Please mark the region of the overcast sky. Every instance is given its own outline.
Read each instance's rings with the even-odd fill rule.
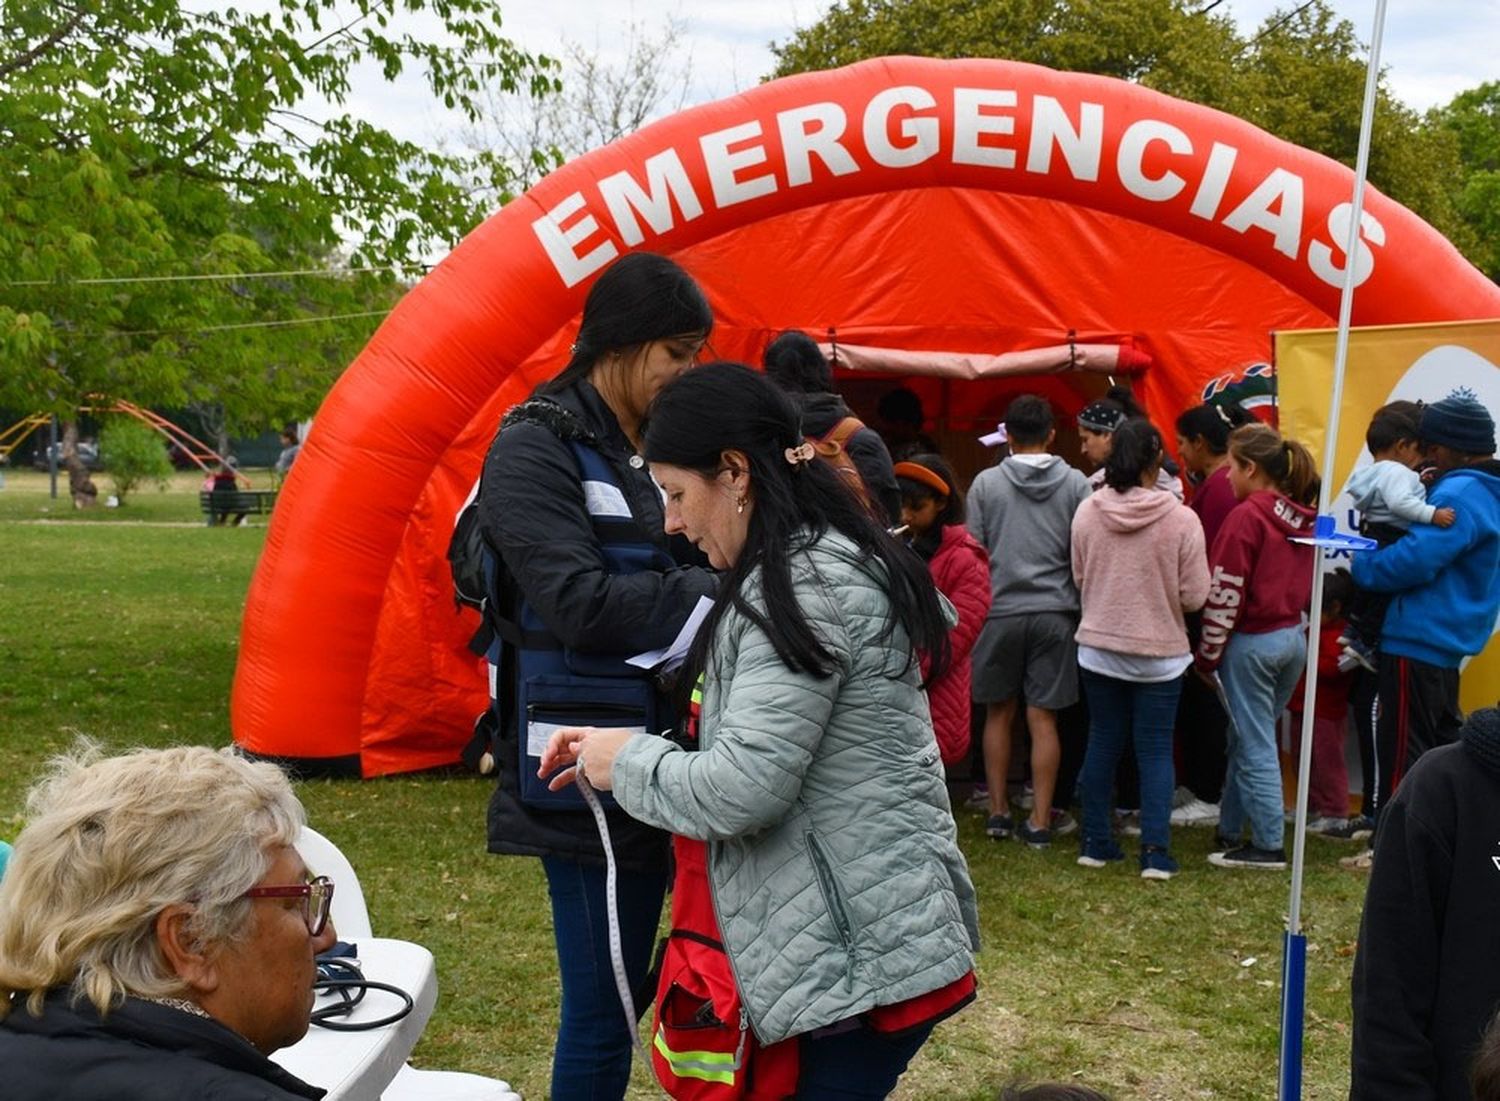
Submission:
[[[557,56],[565,39],[579,43],[603,57],[618,56],[625,30],[633,21],[652,37],[674,15],[683,26],[686,51],[690,51],[692,80],[689,104],[710,101],[753,86],[774,67],[770,43],[786,41],[798,28],[812,24],[829,5],[821,0],[532,0],[500,0],[508,35],[526,50]],[[1448,101],[1457,92],[1500,77],[1500,0],[1390,0],[1381,58],[1392,89],[1407,105],[1420,110]],[[357,82],[350,108],[410,139],[431,143],[455,132],[460,122],[424,97],[415,80],[395,91],[372,72]],[[1301,0],[1222,0],[1215,10],[1233,15],[1245,32],[1252,33],[1274,9],[1288,10]],[[1333,0],[1333,7],[1354,24],[1358,38],[1368,44],[1373,23],[1374,0]]]

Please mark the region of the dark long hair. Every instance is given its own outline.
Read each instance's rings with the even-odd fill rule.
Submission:
[[[586,296],[581,325],[568,362],[556,376],[537,387],[537,393],[556,393],[586,377],[598,360],[608,353],[636,348],[651,341],[684,334],[709,335],[714,321],[707,299],[691,276],[671,259],[653,253],[639,252],[622,256],[605,269]]]
[[[1201,439],[1213,455],[1227,455],[1229,435],[1232,431],[1253,421],[1254,417],[1237,402],[1205,403],[1187,409],[1178,416],[1175,425],[1177,434],[1188,440]]]
[[[688,692],[705,667],[714,629],[730,605],[762,629],[789,670],[827,677],[837,662],[807,620],[793,590],[792,557],[832,529],[856,545],[864,572],[890,597],[891,615],[881,639],[890,639],[899,623],[915,648],[930,656],[929,678],[939,676],[948,659],[948,629],[926,564],[877,524],[831,464],[817,460],[790,464],[785,452],[804,443],[798,412],[787,396],[761,374],[742,364],[719,362],[689,370],[665,386],[650,407],[642,430],[646,460],[675,465],[712,479],[722,468],[722,452],[733,449],[746,455],[754,503],[745,544],[736,562],[721,579],[718,600],[695,640],[679,683]],[[753,607],[741,593],[745,579],[759,569],[765,612]],[[910,665],[910,653],[897,674]]]
[[[1131,417],[1122,421],[1112,434],[1112,448],[1104,466],[1106,486],[1122,493],[1141,484],[1142,475],[1162,458],[1163,444],[1160,432],[1147,420],[1141,417]]]

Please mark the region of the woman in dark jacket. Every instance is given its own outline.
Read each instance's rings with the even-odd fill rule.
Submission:
[[[565,369],[506,415],[485,463],[479,505],[485,537],[500,559],[492,603],[499,640],[490,654],[495,670],[499,781],[488,812],[490,852],[541,856],[549,887],[562,983],[561,1021],[549,1095],[556,1100],[623,1098],[629,1076],[630,1043],[613,977],[606,922],[604,853],[594,819],[572,790],[562,799],[535,781],[535,762],[551,728],[602,717],[656,734],[673,725],[664,687],[649,671],[626,664],[627,657],[671,645],[700,599],[714,592],[714,577],[688,542],[664,535],[661,497],[638,453],[640,419],[655,393],[694,363],[713,323],[706,299],[688,274],[664,257],[641,252],[622,257],[603,273],[586,298],[580,331]],[[625,963],[633,987],[644,984],[667,879],[667,837],[611,809],[607,816],[620,873],[617,892]]]

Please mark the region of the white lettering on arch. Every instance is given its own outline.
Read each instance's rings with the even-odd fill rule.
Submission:
[[[1037,95],[1033,102],[1030,139],[1026,167],[1027,172],[1042,174],[1050,173],[1053,148],[1061,153],[1073,178],[1080,181],[1096,182],[1099,178],[1104,122],[1104,108],[1102,104],[1087,102],[1080,103],[1078,124],[1075,128],[1062,103],[1053,97]]]
[[[812,159],[815,155],[835,177],[856,173],[860,166],[840,141],[847,127],[847,117],[841,106],[831,102],[821,102],[780,112],[776,116],[786,167],[788,186],[800,186],[812,182]]]
[[[986,108],[1015,109],[1018,94],[1012,90],[968,88],[959,87],[954,89],[954,130],[952,163],[1006,169],[1015,168],[1016,155],[1014,149],[982,143],[983,135],[1013,135],[1016,121],[1012,114],[986,113]]]
[[[734,150],[730,148],[762,136],[759,121],[751,121],[737,126],[703,135],[699,140],[716,206],[723,208],[773,193],[778,189],[775,175],[767,173],[742,179],[742,171],[767,162],[765,146],[758,144]]]
[[[1299,256],[1304,202],[1303,180],[1299,175],[1277,167],[1222,221],[1225,226],[1242,234],[1252,227],[1271,232],[1275,249],[1294,260]]]
[[[928,90],[915,86],[897,86],[878,92],[866,107],[862,129],[864,142],[872,160],[884,167],[897,168],[914,166],[932,158],[939,151],[939,128],[937,118],[930,116],[915,116],[901,120],[898,128],[905,144],[898,145],[892,141],[888,133],[889,116],[900,105],[919,110],[931,110],[936,107],[936,100]]]
[[[632,247],[645,241],[637,213],[655,234],[664,234],[673,228],[673,200],[681,211],[684,221],[690,221],[703,214],[703,207],[675,149],[669,149],[645,160],[644,165],[647,182],[644,188],[625,170],[600,179],[598,187],[623,242]]]
[[[593,214],[586,214],[565,228],[565,224],[586,205],[580,192],[574,192],[530,224],[566,287],[574,286],[618,256],[618,248],[610,241],[606,240],[592,250],[580,256],[577,248],[600,231],[599,225]]]
[[[1121,137],[1117,158],[1117,169],[1123,187],[1136,197],[1157,202],[1168,201],[1180,193],[1187,184],[1183,177],[1169,170],[1154,178],[1148,177],[1143,169],[1146,150],[1152,143],[1161,142],[1174,154],[1185,155],[1192,153],[1192,144],[1188,135],[1175,126],[1157,120],[1143,119],[1130,124]]]
[[[1344,270],[1334,262],[1335,248],[1341,255],[1347,239],[1353,215],[1353,203],[1345,202],[1337,205],[1330,210],[1327,220],[1327,227],[1332,246],[1320,240],[1313,240],[1308,247],[1308,266],[1317,277],[1332,286],[1342,287]],[[1353,267],[1355,287],[1359,286],[1369,278],[1375,265],[1375,256],[1371,246],[1385,246],[1386,233],[1382,223],[1367,211],[1361,210],[1360,236],[1357,240]]]

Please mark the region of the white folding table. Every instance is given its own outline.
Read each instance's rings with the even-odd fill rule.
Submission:
[[[433,1012],[437,997],[437,981],[433,956],[425,947],[406,941],[369,937],[356,940],[359,962],[366,978],[399,987],[413,998],[413,1010],[399,1021],[376,1029],[353,1032],[332,1031],[313,1025],[301,1042],[272,1054],[272,1059],[300,1079],[328,1090],[327,1101],[377,1101],[405,1064]],[[357,1023],[378,1020],[398,1010],[402,1003],[395,995],[371,989],[349,1015],[337,1018],[338,1022]],[[328,1004],[336,995],[319,994],[316,1009]]]

